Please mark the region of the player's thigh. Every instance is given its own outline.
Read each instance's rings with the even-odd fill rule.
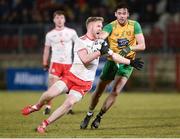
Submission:
[[[55,82],[59,81],[60,78],[58,76],[51,74],[49,74],[48,81],[48,85],[49,87],[53,85]]]
[[[59,95],[64,92],[67,92],[68,91],[68,87],[67,86],[63,81],[60,80],[58,81],[50,87],[47,91],[47,92],[51,97],[55,97]]]

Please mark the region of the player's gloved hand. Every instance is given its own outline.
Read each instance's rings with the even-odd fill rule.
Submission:
[[[140,58],[135,58],[134,60],[130,60],[130,65],[138,70],[141,70],[143,68],[144,64],[144,62],[140,60],[142,59]]]
[[[123,48],[122,49],[119,53],[120,55],[124,57],[127,56],[128,53],[130,53],[131,49],[129,46],[127,46]]]
[[[102,43],[105,41],[101,39],[97,39],[99,40],[94,41],[92,48],[91,48],[93,52],[94,52],[101,49]]]
[[[49,65],[43,65],[43,69],[44,71],[48,71],[49,69]]]
[[[102,55],[107,54],[109,50],[109,46],[107,42],[105,41],[103,41],[101,45],[102,45],[100,50],[99,50],[101,54]]]

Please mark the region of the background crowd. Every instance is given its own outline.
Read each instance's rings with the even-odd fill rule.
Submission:
[[[0,24],[31,24],[36,23],[40,24],[51,23],[52,12],[58,9],[64,9],[67,14],[67,22],[73,22],[80,23],[85,20],[88,16],[92,15],[96,15],[103,16],[107,22],[114,18],[112,9],[117,5],[118,0],[0,0]],[[164,14],[168,14],[175,15],[180,12],[180,0],[126,0],[129,4],[131,11],[130,10],[131,15],[142,23],[154,23],[158,21]]]
[[[35,67],[40,64],[33,59],[33,58],[37,61],[41,61],[42,49],[44,45],[45,34],[53,28],[52,15],[53,12],[58,9],[64,10],[66,14],[67,26],[74,28],[80,36],[85,33],[85,20],[90,16],[102,16],[105,20],[104,25],[115,19],[113,10],[119,1],[120,0],[0,0],[0,52],[2,54],[0,57],[1,62],[0,64],[2,71],[0,74],[4,75],[4,71],[9,67],[28,67]],[[146,62],[147,70],[142,76],[150,77],[148,82],[153,86],[157,85],[154,80],[153,82],[150,80],[160,79],[160,81],[168,82],[168,85],[171,80],[171,85],[173,89],[174,82],[179,87],[180,79],[179,64],[180,40],[180,0],[126,0],[130,8],[130,19],[137,20],[141,24],[145,38],[146,44],[146,50],[142,53],[149,63]],[[17,55],[13,58],[13,54],[26,54],[26,59],[30,53],[31,61],[17,62],[21,56]],[[4,76],[1,79],[4,85]],[[164,65],[169,60],[168,66]],[[35,54],[32,58],[31,54]],[[15,60],[13,64],[12,58]],[[156,62],[159,62],[158,67]],[[169,76],[167,78],[163,75]],[[4,55],[8,55],[6,58]]]

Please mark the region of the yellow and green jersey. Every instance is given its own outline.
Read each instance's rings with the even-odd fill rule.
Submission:
[[[104,25],[103,31],[109,33],[108,40],[110,47],[114,52],[119,53],[121,49],[128,45],[132,47],[136,45],[137,42],[136,41],[135,35],[138,34],[142,33],[142,30],[140,24],[136,21],[130,20],[123,26],[120,25],[117,20],[115,20],[105,26]],[[132,51],[127,55],[127,58],[133,59],[135,57],[135,53],[136,52]]]

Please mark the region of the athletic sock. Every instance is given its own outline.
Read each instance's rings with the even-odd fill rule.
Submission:
[[[51,105],[46,105],[46,108],[51,109]]]
[[[93,111],[88,111],[87,114],[88,116],[92,116],[93,115]]]
[[[40,108],[44,105],[36,104],[31,107],[36,110],[42,109]]]
[[[101,109],[97,116],[102,117],[104,115],[105,111]]]
[[[42,127],[45,128],[49,125],[49,121],[48,120],[44,120],[42,123]]]

